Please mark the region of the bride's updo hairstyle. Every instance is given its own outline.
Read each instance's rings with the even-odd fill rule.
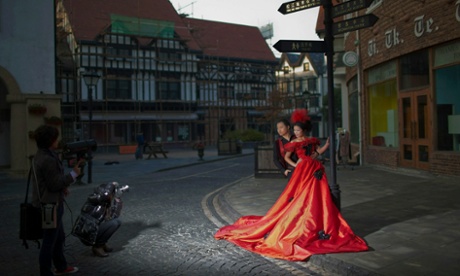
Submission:
[[[312,127],[311,121],[309,116],[308,115],[308,110],[306,109],[297,109],[292,113],[291,117],[291,121],[293,125],[293,127],[296,126],[300,127],[303,131],[304,133],[308,133],[311,131]]]

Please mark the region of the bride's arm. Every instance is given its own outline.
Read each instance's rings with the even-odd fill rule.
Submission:
[[[285,156],[284,158],[287,163],[293,167],[296,167],[297,164],[291,159],[292,152],[286,151]]]
[[[316,149],[315,152],[319,155],[323,154],[328,148],[330,143],[329,138],[330,137],[328,137],[324,145],[323,146]]]

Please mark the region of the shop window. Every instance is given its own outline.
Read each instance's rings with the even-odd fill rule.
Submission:
[[[179,124],[178,127],[178,140],[181,141],[188,141],[190,137],[190,128],[188,124]]]
[[[384,82],[369,86],[369,115],[370,143],[375,146],[392,147],[398,147],[399,142],[398,135],[398,101],[396,84],[396,80],[392,79]]]
[[[416,52],[401,57],[400,62],[400,70],[399,68],[400,76],[400,89],[402,90],[415,88],[427,86],[429,85],[429,56],[427,50],[424,50]]]
[[[460,65],[456,65],[439,69],[435,71],[436,95],[437,131],[437,149],[443,151],[460,151],[460,94],[457,92],[460,91]]]

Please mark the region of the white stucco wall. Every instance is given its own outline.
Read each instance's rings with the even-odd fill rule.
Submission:
[[[18,84],[22,93],[28,93],[37,94],[41,91],[46,94],[55,94],[55,79],[54,18],[54,1],[20,0],[0,0],[0,65],[7,70],[11,74]]]

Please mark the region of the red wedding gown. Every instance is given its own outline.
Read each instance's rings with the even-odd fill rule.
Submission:
[[[314,254],[367,251],[368,247],[364,240],[355,235],[334,204],[330,192],[323,165],[318,161],[309,157],[306,151],[311,152],[319,145],[319,140],[315,138],[308,138],[302,142],[291,142],[285,145],[286,151],[295,152],[302,160],[295,169],[291,178],[283,192],[265,216],[243,216],[232,225],[222,227],[215,235],[215,239],[225,239],[252,252],[271,257],[293,261],[305,260]],[[323,172],[319,181],[313,174],[318,171]]]

